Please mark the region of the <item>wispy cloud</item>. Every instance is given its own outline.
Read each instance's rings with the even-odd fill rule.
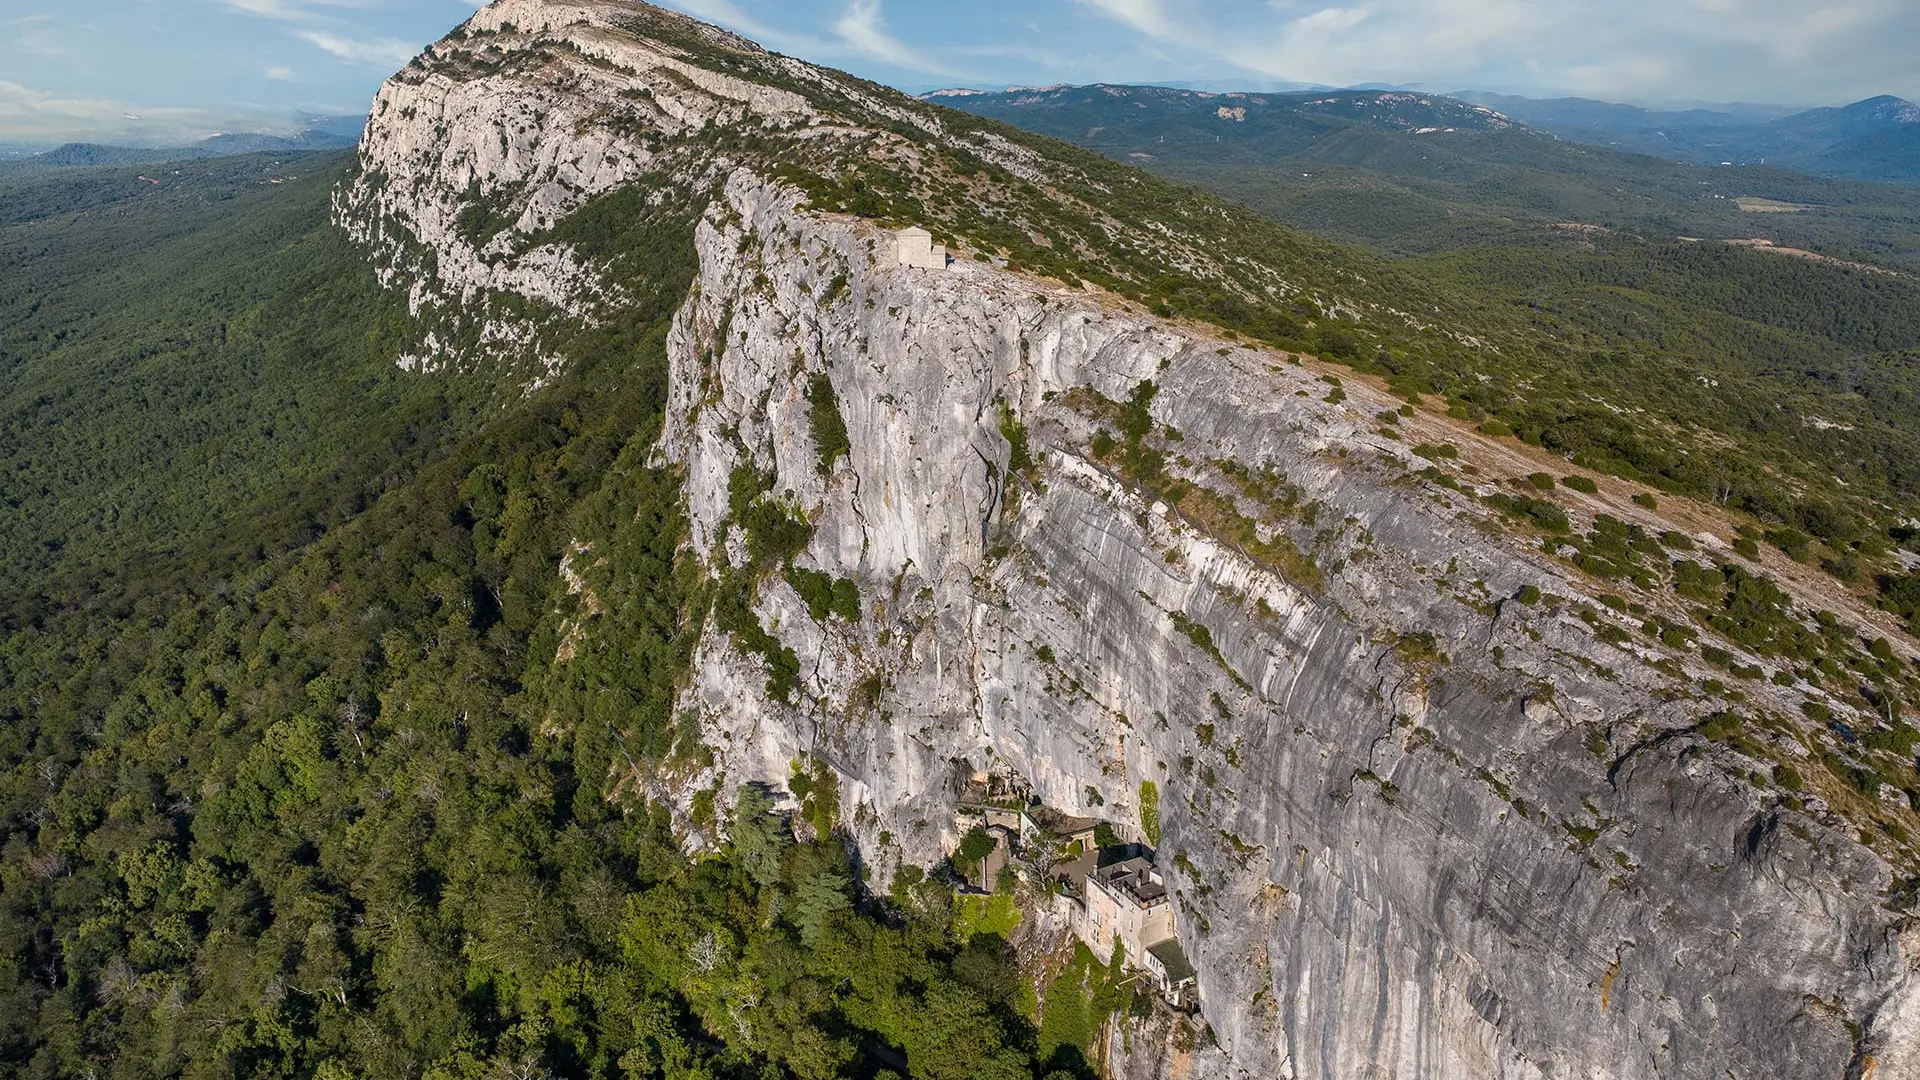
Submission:
[[[390,38],[367,40],[357,39],[326,31],[309,29],[298,31],[297,36],[333,56],[352,63],[389,67],[398,67],[411,61],[420,51],[419,47],[407,42]]]
[[[1083,5],[1151,37],[1172,40],[1181,36],[1177,23],[1167,12],[1161,0],[1077,0]]]
[[[891,35],[885,28],[879,0],[852,0],[833,27],[838,39],[855,53],[866,58],[898,68],[943,76],[955,76],[959,73]]]
[[[1813,6],[1797,0],[1612,0],[1608,3],[1544,3],[1537,0],[1270,0],[1259,6],[1192,0],[1074,0],[1078,5],[1187,61],[1218,61],[1250,74],[1323,83],[1404,82],[1454,89],[1504,80],[1605,96],[1779,96],[1798,83],[1802,97],[1883,91],[1864,85],[1866,73],[1910,84],[1911,56],[1904,44],[1920,37],[1920,7],[1909,0],[1830,0]]]
[[[10,81],[0,81],[0,139],[17,142],[51,142],[85,138],[106,138],[138,145],[178,145],[206,137],[220,129],[222,118],[207,110],[153,106],[132,106],[112,98],[66,95],[41,91]]]
[[[793,55],[822,56],[833,51],[834,46],[820,38],[775,27],[746,13],[730,0],[663,0],[670,6],[698,19],[728,28],[770,49]]]
[[[7,43],[13,50],[31,56],[48,59],[61,59],[77,57],[86,53],[98,30],[93,23],[63,24],[53,16],[45,14],[33,14],[0,23],[12,29],[11,41]]]
[[[341,61],[358,65],[394,67],[404,64],[418,54],[421,45],[389,37],[368,37],[362,28],[339,16],[340,12],[370,10],[380,5],[383,0],[217,0],[221,5],[234,12],[289,24],[289,32]],[[291,79],[291,71],[282,65],[267,70],[267,78],[283,81]]]
[[[266,68],[263,73],[266,78],[277,81],[292,81],[297,77],[294,69],[289,66],[277,63]]]
[[[850,0],[823,35],[802,33],[775,26],[742,10],[733,0],[663,0],[671,6],[698,19],[724,26],[774,50],[821,61],[858,58],[900,69],[947,77],[962,77],[962,73],[892,34],[886,27],[880,0]]]
[[[236,12],[283,21],[301,23],[315,21],[320,16],[297,0],[218,0],[223,6]]]
[[[382,0],[217,0],[222,6],[237,12],[276,20],[299,23],[311,23],[330,19],[329,11],[351,10],[370,11],[383,6]]]

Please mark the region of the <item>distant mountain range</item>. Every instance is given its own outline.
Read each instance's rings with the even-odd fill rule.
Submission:
[[[1151,86],[1096,85],[937,95],[939,103],[1065,140],[1224,195],[1294,226],[1398,255],[1427,255],[1509,242],[1536,243],[1543,234],[1565,240],[1565,222],[1625,230],[1649,236],[1743,239],[1920,272],[1920,188],[1811,174],[1770,164],[1707,165],[1592,145],[1533,126],[1503,109],[1447,95],[1365,90],[1215,94]],[[1883,138],[1900,131],[1900,106],[1878,103],[1869,107],[1770,117],[1762,107],[1740,107],[1743,115],[1709,114],[1695,125],[1768,127],[1777,137]],[[1597,102],[1560,102],[1547,119],[1553,123],[1626,109]]]
[[[1517,126],[1510,118],[1489,107],[1448,96],[1401,91],[1314,91],[1275,93],[1214,93],[1159,86],[1100,85],[1084,86],[1016,87],[992,93],[949,90],[927,95],[926,99],[1111,151],[1124,144],[1129,156],[1142,160],[1158,156],[1156,147],[1198,140],[1209,148],[1206,157],[1218,163],[1250,156],[1266,164],[1317,145],[1329,137],[1357,128],[1423,135],[1507,130]]]
[[[1920,107],[1899,97],[1881,96],[1841,107],[1800,110],[1768,105],[1726,104],[1665,111],[1582,98],[1539,99],[1483,92],[1435,94],[1399,89],[1360,88],[1269,93],[1207,93],[1163,86],[1103,87],[1014,87],[997,93],[949,88],[924,98],[1022,123],[1007,112],[1036,104],[1058,105],[1058,97],[1087,91],[1124,92],[1153,106],[1188,101],[1204,111],[1255,102],[1241,131],[1214,133],[1218,142],[1268,141],[1284,128],[1309,141],[1329,133],[1326,123],[1344,118],[1415,131],[1425,128],[1489,130],[1486,113],[1565,140],[1698,165],[1771,165],[1820,176],[1906,183],[1920,183]],[[1146,117],[1127,123],[1136,136]],[[1090,138],[1077,134],[1066,136],[1085,143]]]
[[[1540,100],[1486,93],[1461,93],[1459,99],[1495,109],[1526,124],[1572,140],[1697,164],[1771,164],[1825,176],[1901,182],[1920,182],[1920,106],[1896,97],[1880,96],[1845,106],[1769,116],[1763,107],[1737,106],[1661,111],[1584,99]]]
[[[289,153],[344,148],[357,145],[365,117],[319,117],[311,119],[306,129],[292,136],[260,133],[220,134],[186,146],[152,148],[76,142],[39,152],[0,149],[0,168],[63,167],[136,164],[220,157],[256,153]]]

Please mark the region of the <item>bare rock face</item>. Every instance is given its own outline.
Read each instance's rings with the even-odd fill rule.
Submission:
[[[1912,994],[1906,947],[1878,904],[1888,871],[1863,848],[1767,801],[1716,763],[1711,743],[1687,732],[1692,702],[1660,702],[1668,680],[1600,644],[1575,616],[1504,600],[1526,585],[1577,597],[1578,581],[1475,526],[1477,514],[1405,483],[1403,452],[1368,433],[1360,410],[1323,404],[1318,379],[1279,357],[1207,340],[988,270],[941,274],[883,265],[867,231],[843,222],[799,223],[791,196],[741,174],[700,233],[702,280],[675,328],[675,400],[661,452],[686,466],[699,546],[709,560],[726,560],[727,479],[742,459],[778,473],[778,488],[819,526],[807,564],[861,582],[871,610],[859,626],[817,622],[783,583],[767,588],[759,615],[807,665],[801,708],[767,699],[759,664],[710,637],[690,701],[721,745],[725,783],[784,777],[790,761],[820,757],[846,777],[847,810],[879,867],[950,848],[953,762],[1028,776],[1050,806],[1135,824],[1145,783],[1158,790],[1163,850],[1177,852],[1181,934],[1200,969],[1206,1015],[1235,1068],[1250,1076],[1598,1076],[1827,1075],[1866,1055],[1858,1020]],[[1090,460],[1087,420],[1067,402],[1077,388],[1121,400],[1154,378],[1153,420],[1181,434],[1180,457],[1277,473],[1316,514],[1279,527],[1337,570],[1315,595]],[[823,478],[808,433],[806,379],[828,372],[852,436],[849,457]],[[1027,426],[1036,475],[1012,476],[1001,408]],[[873,707],[856,701],[856,686],[877,674],[889,689]],[[826,308],[817,299],[842,274],[850,286]]]
[[[970,258],[943,272],[897,265],[888,235],[866,221],[807,210],[805,196],[748,156],[671,150],[671,138],[737,123],[793,134],[841,124],[807,95],[721,72],[645,28],[694,26],[630,4],[502,0],[475,17],[494,56],[465,75],[411,68],[383,90],[362,154],[367,176],[341,199],[341,215],[421,311],[482,320],[499,353],[540,360],[549,323],[524,312],[492,321],[489,296],[541,301],[551,320],[589,320],[622,289],[567,247],[538,237],[589,196],[647,175],[712,193],[695,235],[699,275],[672,328],[670,400],[658,457],[684,470],[694,558],[713,576],[741,572],[746,546],[729,487],[747,465],[814,531],[797,565],[858,583],[862,617],[819,619],[780,574],[760,582],[753,614],[802,664],[790,701],[771,697],[764,660],[710,627],[681,705],[698,716],[716,761],[703,775],[651,782],[684,808],[697,790],[785,780],[794,761],[821,760],[839,773],[843,813],[878,882],[902,862],[931,863],[953,844],[954,776],[992,770],[1025,778],[1048,804],[1157,838],[1215,1045],[1182,1048],[1137,1036],[1110,1057],[1113,1075],[1379,1078],[1920,1077],[1920,930],[1888,905],[1893,870],[1818,800],[1790,803],[1748,777],[1752,762],[1695,730],[1713,710],[1698,660],[1597,629],[1641,622],[1597,601],[1597,585],[1494,519],[1469,476],[1444,486],[1373,418],[1399,402],[1298,359],[1150,317],[1091,290],[1036,280]],[[488,238],[460,226],[479,194],[512,190],[517,217]],[[845,455],[823,455],[812,434],[823,375],[848,433]],[[1798,695],[1755,681],[1746,707],[1797,715]],[[1653,512],[1608,504],[1608,510],[1664,529]],[[1406,427],[1463,437],[1424,416]],[[751,47],[699,29],[726,50]]]

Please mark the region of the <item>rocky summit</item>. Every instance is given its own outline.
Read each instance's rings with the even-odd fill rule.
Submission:
[[[690,564],[718,600],[674,709],[705,752],[633,769],[629,784],[669,807],[691,850],[721,842],[714,802],[761,783],[802,805],[828,791],[869,883],[937,862],[960,842],[974,784],[999,785],[1156,849],[1199,1013],[1116,1020],[1104,1067],[1114,1077],[1777,1079],[1920,1076],[1920,929],[1912,922],[1913,812],[1897,788],[1853,784],[1898,718],[1839,688],[1868,675],[1797,681],[1769,645],[1783,635],[1824,633],[1842,664],[1911,661],[1915,643],[1890,621],[1776,556],[1735,557],[1736,530],[1719,510],[1586,471],[1286,343],[1335,320],[1360,325],[1355,353],[1420,339],[1457,349],[1498,348],[1312,241],[1093,156],[788,58],[672,12],[611,0],[499,0],[387,82],[335,214],[426,328],[402,363],[497,378],[502,403],[534,392],[567,364],[565,341],[652,299],[595,237],[635,229],[691,246],[692,286],[672,299],[666,421],[652,456],[683,484]],[[577,544],[562,567],[578,598],[554,664],[610,631],[590,568],[618,555]],[[1033,899],[1025,934],[1064,933],[1060,906]],[[948,252],[901,257],[909,225]]]

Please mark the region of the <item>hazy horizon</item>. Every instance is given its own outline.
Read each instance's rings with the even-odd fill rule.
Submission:
[[[1920,97],[1920,71],[1898,43],[1920,39],[1920,8],[1883,0],[1842,0],[1812,13],[1774,0],[1692,0],[1568,5],[1550,13],[1516,0],[1385,0],[1341,6],[1281,0],[1199,0],[1176,7],[1164,0],[980,0],[964,9],[894,0],[672,0],[666,5],[728,27],[773,49],[915,92],[954,86],[992,90],[1017,85],[1112,83],[1255,91],[1322,86],[1402,86],[1432,93],[1480,91],[1540,98],[1576,96],[1663,109],[1737,103],[1799,108],[1841,104],[1881,95]],[[64,0],[58,9],[35,10],[46,0],[0,0],[7,76],[0,78],[0,144],[47,147],[73,141],[178,146],[228,131],[293,133],[308,116],[361,116],[383,79],[472,14],[471,0],[187,0],[168,6],[145,0]]]

